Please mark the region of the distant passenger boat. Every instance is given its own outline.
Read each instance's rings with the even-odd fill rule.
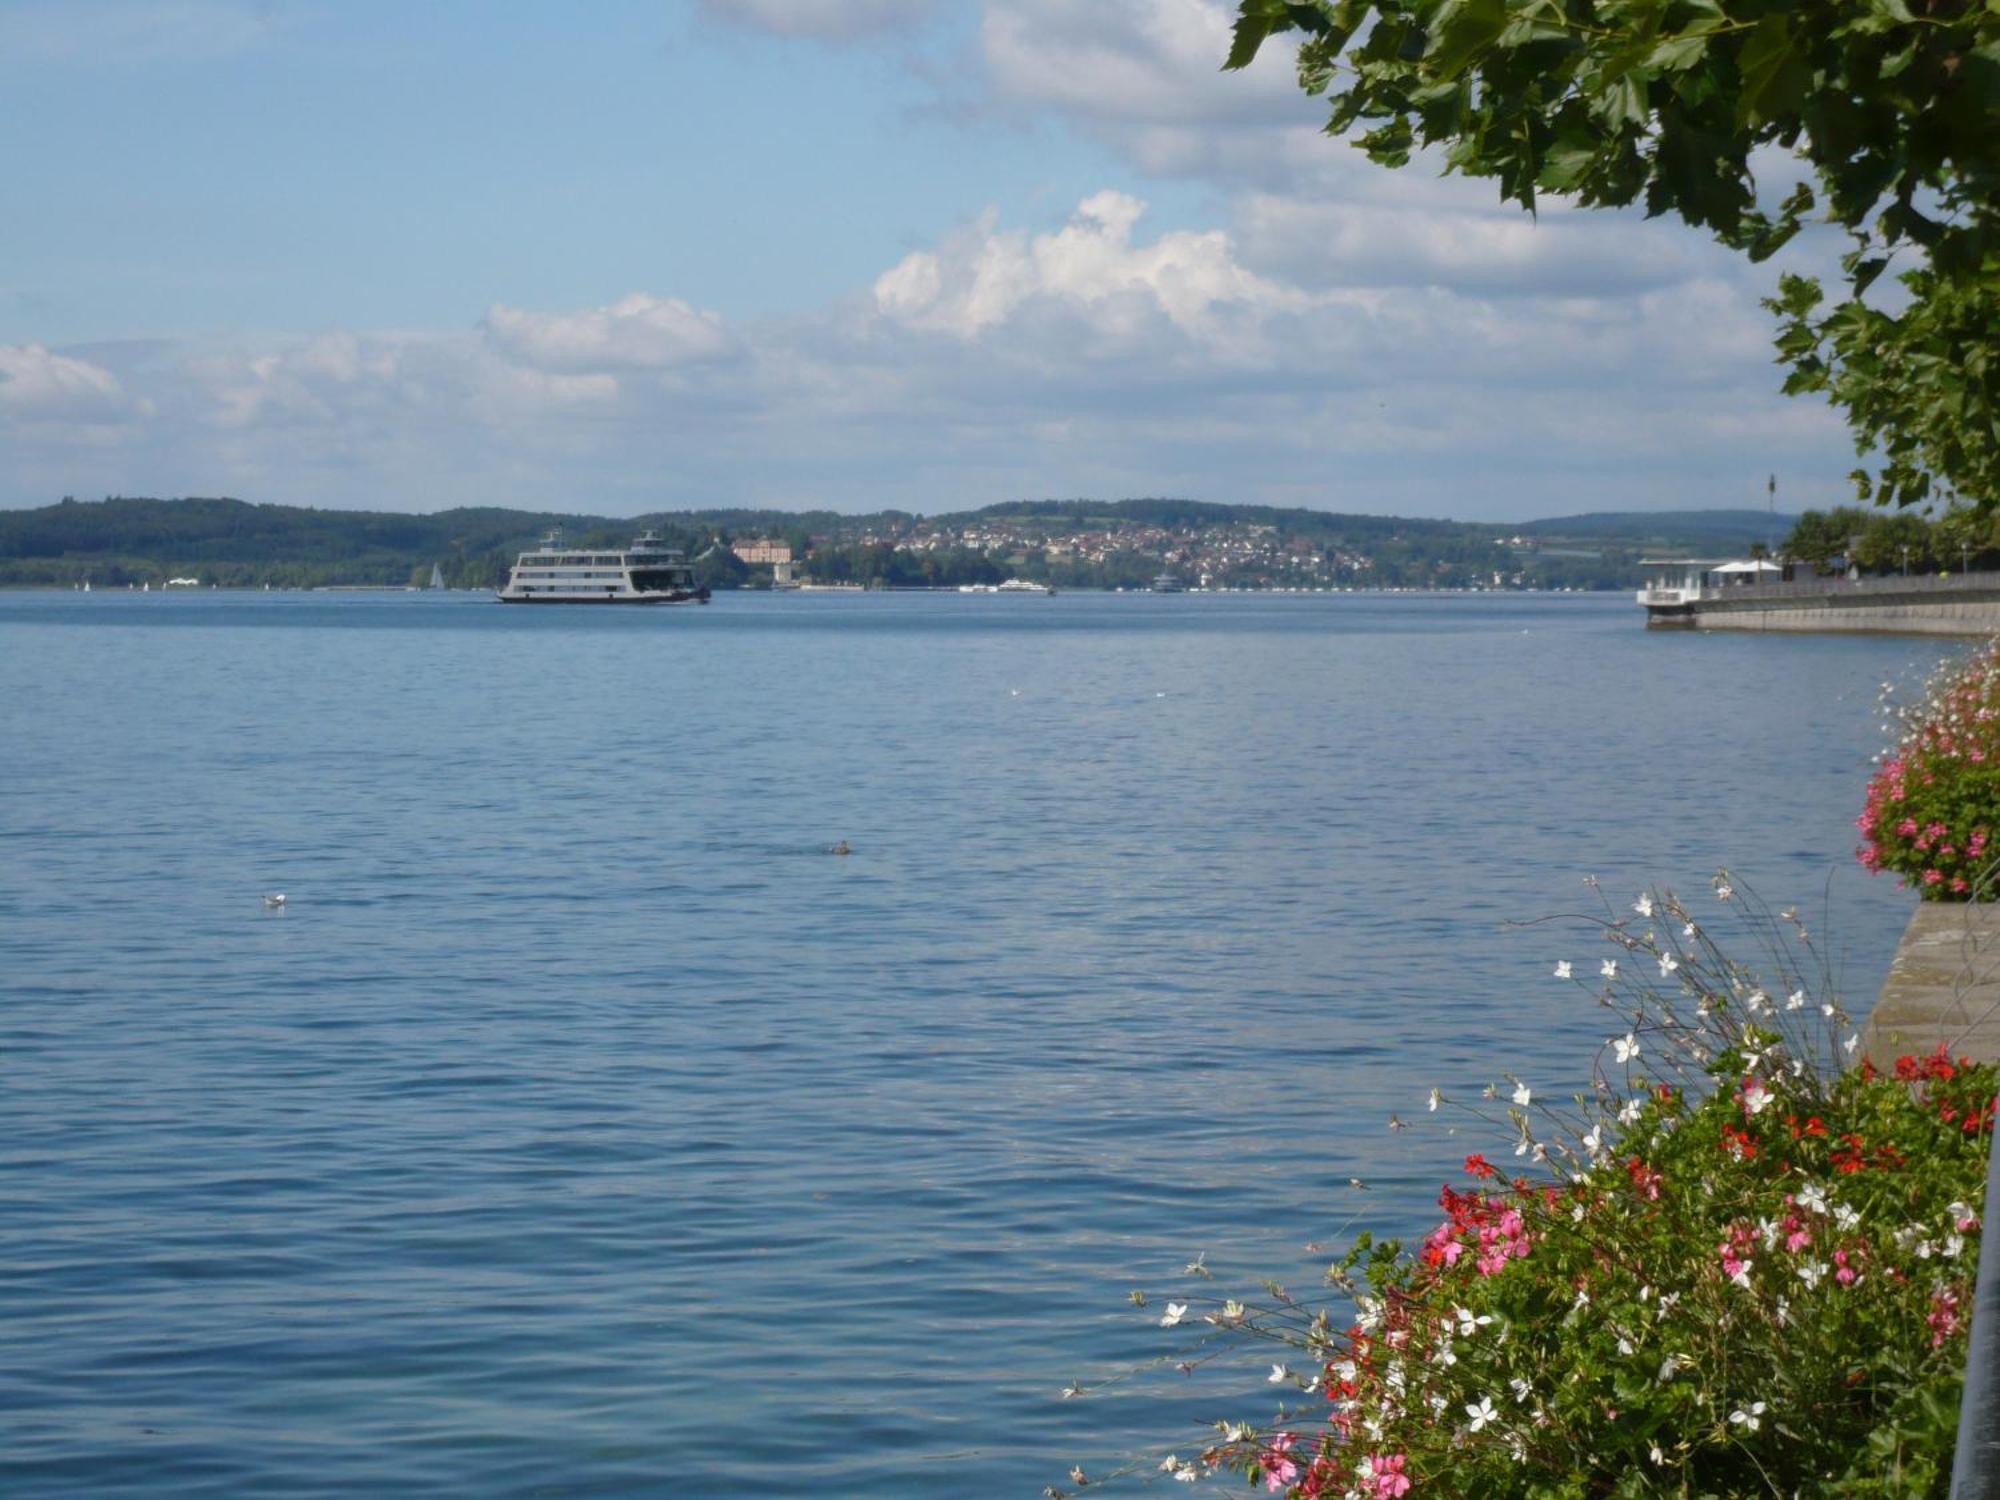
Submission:
[[[1185,586],[1177,576],[1170,573],[1162,573],[1152,581],[1151,592],[1161,594],[1185,592]]]
[[[500,602],[542,604],[653,604],[708,603],[710,594],[706,587],[698,587],[683,553],[666,547],[656,533],[647,531],[621,553],[563,549],[559,532],[551,532],[536,549],[521,553],[506,585],[496,595]]]

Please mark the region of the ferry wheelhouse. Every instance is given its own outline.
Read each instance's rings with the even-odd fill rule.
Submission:
[[[564,548],[559,532],[553,532],[535,549],[521,553],[497,599],[505,603],[554,604],[649,604],[708,603],[709,589],[696,586],[692,569],[681,550],[666,547],[657,533],[648,530],[622,552]]]

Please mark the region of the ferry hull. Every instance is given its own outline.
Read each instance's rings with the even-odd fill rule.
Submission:
[[[646,605],[705,604],[709,603],[709,592],[705,589],[696,592],[654,595],[610,596],[583,596],[568,598],[557,596],[511,596],[498,592],[495,599],[504,604],[543,605]]]

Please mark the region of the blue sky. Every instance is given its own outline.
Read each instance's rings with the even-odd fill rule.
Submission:
[[[1757,504],[1772,469],[1788,506],[1839,501],[1852,451],[1830,412],[1778,397],[1759,297],[1773,280],[1673,225],[1557,211],[1531,222],[1478,183],[1379,169],[1324,136],[1278,55],[1248,75],[1219,76],[1222,0],[674,0],[581,6],[186,0],[0,1],[0,506],[113,493],[190,494],[402,511],[483,502],[617,512],[722,504],[944,510],[1022,496],[1155,494],[1497,520],[1602,508]]]

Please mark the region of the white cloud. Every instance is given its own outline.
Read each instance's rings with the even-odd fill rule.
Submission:
[[[1512,229],[1474,230],[1367,205],[1360,232],[1270,203],[1244,219],[1246,241],[1332,233],[1332,275],[1287,274],[1275,249],[1253,270],[1236,237],[1217,227],[1148,233],[1140,198],[1109,189],[1084,198],[1066,222],[1039,234],[1005,227],[993,212],[912,250],[861,295],[803,315],[730,327],[665,293],[636,293],[609,305],[537,312],[500,308],[472,328],[414,333],[351,332],[217,350],[139,354],[111,369],[29,345],[0,351],[0,411],[36,411],[33,440],[0,448],[0,491],[22,501],[121,489],[428,510],[455,503],[555,503],[602,510],[759,503],[937,510],[1023,495],[1160,493],[1366,511],[1516,518],[1625,505],[1733,503],[1732,478],[1778,467],[1800,504],[1839,498],[1850,457],[1836,421],[1777,396],[1753,286],[1695,260],[1684,274],[1663,262],[1639,285],[1569,286],[1558,296],[1498,273],[1486,288],[1433,281],[1458,262],[1527,263]],[[151,400],[168,420],[107,428],[102,414],[132,411]],[[117,430],[145,433],[147,465],[100,436]],[[1398,277],[1384,267],[1400,257],[1423,262],[1422,273]]]
[[[558,372],[591,372],[661,369],[716,360],[732,353],[733,339],[716,313],[698,311],[678,298],[661,298],[635,292],[612,304],[572,313],[539,313],[496,304],[489,312],[483,326],[490,341],[510,358],[529,367]]]
[[[1210,0],[1096,0],[1080,5],[1071,0],[986,0],[980,38],[983,58],[997,96],[1009,103],[1056,110],[1090,121],[1131,125],[1199,125],[1210,128],[1219,122],[1287,123],[1318,117],[1322,106],[1304,98],[1295,86],[1290,47],[1272,42],[1249,69],[1226,75],[1219,70],[1229,51],[1233,9]]]
[[[1143,201],[1108,189],[1083,200],[1064,229],[1037,237],[996,229],[992,214],[936,251],[915,251],[876,281],[875,302],[882,315],[909,326],[970,339],[1009,320],[1037,298],[1057,303],[1088,332],[1129,334],[1152,314],[1162,315],[1179,332],[1213,343],[1227,336],[1229,314],[1300,305],[1301,295],[1247,271],[1235,259],[1228,235],[1220,231],[1173,231],[1147,244],[1134,244],[1133,230],[1146,209]]]
[[[130,399],[116,376],[95,363],[54,352],[39,344],[0,345],[0,414],[20,419],[89,424],[113,422],[144,413],[144,407]]]
[[[928,18],[937,0],[699,0],[701,12],[709,18],[746,29],[788,36],[846,41],[892,28],[917,26]]]

